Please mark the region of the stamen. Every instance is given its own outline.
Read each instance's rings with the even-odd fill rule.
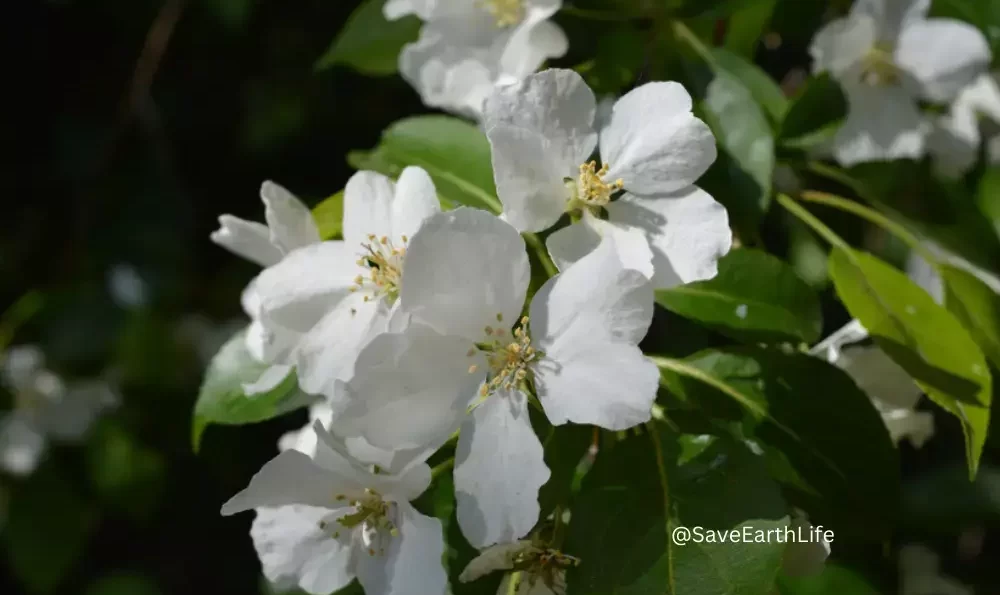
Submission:
[[[527,316],[521,319],[519,327],[513,330],[513,341],[505,338],[506,330],[486,327],[486,333],[492,340],[477,344],[478,348],[485,353],[489,370],[486,382],[480,387],[480,396],[485,397],[496,390],[516,388],[526,380],[531,364],[538,358],[538,353],[531,345],[530,334],[525,330],[529,320]]]
[[[367,236],[369,242],[362,244],[363,253],[357,261],[358,266],[368,270],[367,279],[365,275],[357,275],[354,280],[355,285],[351,288],[352,292],[361,289],[369,288],[375,297],[384,297],[392,304],[399,296],[399,289],[406,250],[405,246],[406,238],[403,239],[404,246],[395,246],[393,241],[385,235],[378,239],[373,233]],[[369,296],[365,296],[364,301],[369,301]]]
[[[880,46],[874,46],[865,56],[862,60],[862,69],[861,78],[862,82],[872,87],[893,85],[899,82],[900,76],[900,70],[894,61],[892,48]]]
[[[523,19],[524,13],[523,0],[480,0],[482,7],[493,16],[498,28],[504,28],[516,25]]]
[[[346,514],[337,520],[338,524],[344,528],[360,531],[362,542],[371,556],[384,553],[387,540],[399,534],[397,527],[391,519],[395,514],[395,507],[393,503],[384,501],[380,493],[372,489],[366,489],[362,497],[350,502],[354,510]],[[325,530],[328,525],[324,522],[320,522],[320,528]],[[337,500],[346,499],[344,495],[337,495]],[[341,534],[337,531],[332,534],[336,539]]]
[[[580,166],[580,172],[577,187],[577,199],[589,207],[602,207],[608,204],[613,194],[623,188],[623,180],[619,179],[608,184],[604,179],[609,170],[609,166],[606,162],[598,169],[595,161],[591,161]]]

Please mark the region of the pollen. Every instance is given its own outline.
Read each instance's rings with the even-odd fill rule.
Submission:
[[[623,180],[618,179],[609,183],[604,179],[609,171],[609,166],[606,162],[598,169],[595,161],[591,161],[580,166],[577,187],[577,199],[589,207],[604,207],[610,202],[612,196],[623,188]]]
[[[480,389],[480,394],[484,397],[500,389],[508,390],[516,387],[526,380],[531,365],[541,354],[532,346],[528,329],[529,318],[525,316],[520,320],[520,324],[514,329],[511,338],[501,338],[506,334],[494,329],[488,334],[493,340],[479,344],[480,349],[485,353],[489,369],[487,380]]]
[[[523,0],[481,0],[482,7],[495,19],[497,27],[502,28],[510,27],[519,24],[524,16],[524,11]]]
[[[900,70],[894,61],[891,48],[875,46],[865,56],[861,62],[862,69],[861,76],[862,82],[873,87],[893,85],[900,81]]]
[[[370,233],[367,238],[368,242],[362,243],[362,253],[357,261],[358,266],[365,270],[366,274],[359,274],[354,279],[354,285],[350,291],[369,290],[377,298],[385,298],[390,304],[395,302],[399,295],[401,277],[408,239],[403,235],[401,245],[397,245],[394,241],[385,235],[380,238]],[[365,296],[364,301],[369,302],[372,296]]]
[[[365,547],[368,548],[369,554],[373,556],[378,552],[384,552],[384,546],[391,538],[400,535],[394,520],[396,514],[395,504],[384,500],[381,494],[373,489],[366,489],[361,497],[349,501],[352,510],[336,520],[340,527],[359,532]],[[339,537],[339,531],[333,533],[334,538]]]

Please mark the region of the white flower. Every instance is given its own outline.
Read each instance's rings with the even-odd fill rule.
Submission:
[[[420,94],[425,104],[477,118],[481,115],[483,101],[495,86],[515,81],[533,72],[547,59],[562,56],[568,48],[565,33],[548,19],[561,7],[561,0],[454,0],[447,2],[412,0],[395,0],[386,4],[385,13],[388,18],[396,18],[408,13],[416,14],[426,21],[418,40],[406,46],[400,56],[400,73]]]
[[[248,487],[228,501],[221,510],[224,516],[257,507],[257,515],[250,531],[267,578],[281,588],[300,588],[315,595],[327,595],[348,585],[356,577],[368,595],[445,594],[448,582],[442,563],[444,544],[440,520],[419,514],[409,502],[421,494],[431,482],[430,468],[420,459],[412,460],[396,474],[354,460],[343,446],[320,426],[315,427],[319,440],[314,457],[295,450],[286,450],[270,461],[253,477]]]
[[[260,275],[255,284],[255,293],[259,297],[262,324],[268,330],[283,329],[297,338],[291,345],[277,340],[264,342],[266,356],[295,365],[301,388],[308,393],[333,396],[333,381],[349,371],[358,352],[371,337],[384,330],[399,296],[401,278],[409,240],[426,218],[440,210],[434,185],[427,173],[420,168],[407,167],[395,183],[383,175],[368,171],[358,172],[349,180],[344,192],[343,240],[315,243],[296,250]],[[269,337],[288,336],[279,331]]]
[[[523,82],[499,89],[487,99],[484,122],[490,142],[498,195],[504,206],[504,218],[521,231],[541,231],[553,225],[566,211],[579,221],[550,235],[546,245],[561,270],[594,249],[605,235],[614,238],[625,264],[646,274],[658,289],[711,278],[717,273],[717,262],[732,246],[726,209],[694,184],[716,158],[715,140],[707,126],[692,114],[692,99],[679,83],[658,82],[641,85],[618,100],[599,134],[595,127],[596,97],[580,76],[573,71],[552,69],[527,77]],[[590,159],[598,144],[603,164]]]
[[[333,424],[336,431],[347,436],[360,435],[379,448],[417,447],[454,430],[479,385],[481,401],[462,424],[456,455],[455,480],[459,523],[470,543],[480,547],[521,538],[534,526],[539,513],[537,491],[549,478],[542,447],[530,425],[526,387],[533,385],[541,405],[552,424],[583,423],[620,431],[648,420],[658,385],[658,370],[637,347],[652,321],[653,289],[641,274],[623,267],[612,239],[540,287],[529,308],[529,316],[521,317],[529,280],[529,267],[523,240],[513,227],[484,211],[462,208],[432,217],[411,240],[401,293],[401,307],[412,319],[406,332],[385,334],[373,340],[358,358],[354,376],[344,388],[347,404]]]
[[[929,124],[919,110],[917,100],[947,103],[986,69],[991,59],[988,43],[979,30],[969,24],[955,20],[925,18],[931,0],[858,0],[847,17],[831,22],[817,33],[810,49],[816,72],[830,72],[840,83],[848,99],[849,109],[848,117],[834,139],[833,155],[842,165],[849,166],[860,162],[920,157],[924,153]]]
[[[44,356],[35,346],[20,346],[9,349],[4,356],[2,375],[3,382],[14,395],[14,409],[0,418],[0,469],[15,475],[28,475],[36,468],[50,439],[68,442],[80,442],[100,414],[117,403],[117,397],[105,382],[96,380],[66,384],[52,372],[44,367]]]
[[[790,540],[787,544],[783,554],[782,563],[782,573],[792,577],[806,577],[821,574],[831,551],[831,543],[826,540],[824,535],[813,532],[813,526],[801,513],[796,512],[791,515],[789,529],[796,532],[796,536],[801,536],[805,541]]]
[[[546,548],[528,541],[519,541],[511,543],[505,543],[487,548],[468,564],[459,577],[461,582],[469,582],[496,571],[509,570],[514,572],[506,573],[496,595],[506,595],[513,593],[520,595],[565,595],[566,588],[565,577],[566,569],[578,563],[577,559],[563,554],[557,550]]]
[[[934,123],[934,128],[928,140],[928,149],[933,158],[937,170],[945,175],[957,177],[966,173],[976,162],[982,140],[980,129],[980,119],[984,116],[1000,125],[1000,89],[995,75],[984,73],[971,84],[964,88],[950,107],[948,113],[938,117]],[[989,159],[996,159],[998,155],[989,155]]]
[[[906,264],[906,271],[911,280],[923,289],[939,304],[945,304],[945,292],[944,283],[935,266],[928,262],[918,253],[914,251],[909,254]],[[924,241],[922,245],[943,263],[966,272],[975,277],[994,292],[1000,295],[1000,277],[986,270],[981,268],[961,257],[944,249],[932,242]]]
[[[940,567],[940,557],[934,552],[923,545],[915,544],[908,544],[901,548],[899,554],[899,571],[900,595],[973,595],[974,591],[951,577],[943,574]]]
[[[230,215],[219,216],[220,228],[211,234],[211,240],[238,255],[265,268],[275,265],[295,249],[321,242],[319,232],[311,213],[301,201],[279,185],[268,181],[261,186],[260,195],[265,207],[265,218],[267,225],[246,221]],[[245,288],[241,297],[243,309],[251,319],[246,338],[247,349],[258,361],[273,364],[258,381],[243,387],[248,394],[262,393],[273,389],[287,376],[292,368],[278,356],[292,347],[300,334],[273,324],[267,329],[261,319],[261,302],[255,277]]]
[[[923,392],[907,373],[877,346],[849,346],[868,338],[868,332],[858,320],[853,320],[813,348],[810,353],[821,357],[847,372],[858,385],[872,400],[884,422],[894,443],[898,443],[905,438],[916,448],[921,447],[934,433],[933,414],[914,410]]]

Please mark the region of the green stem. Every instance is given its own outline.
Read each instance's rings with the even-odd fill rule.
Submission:
[[[817,161],[811,161],[806,164],[806,169],[818,175],[838,183],[851,189],[866,200],[870,200],[871,194],[866,187],[861,181],[854,178],[839,168]]]
[[[663,495],[664,515],[667,535],[671,534],[673,529],[671,519],[670,491],[665,462],[663,456],[663,447],[654,421],[646,422],[647,429],[653,443],[655,450],[655,455],[660,482]],[[674,578],[674,562],[672,554],[673,548],[667,547],[667,555],[668,575],[670,583],[670,588],[669,592],[676,592],[673,586]]]
[[[559,272],[557,267],[551,259],[546,248],[540,238],[535,233],[524,233],[523,236],[526,242],[535,252],[541,264],[549,278],[556,276]]]
[[[715,59],[710,48],[685,24],[679,20],[674,20],[672,23],[673,32],[677,38],[682,40],[709,65],[715,65]]]
[[[432,480],[435,479],[442,474],[450,470],[454,465],[454,457],[450,457],[450,458],[432,468],[431,472],[432,476]]]
[[[890,219],[881,213],[857,202],[842,197],[827,193],[808,190],[801,193],[800,200],[825,205],[853,214],[879,226],[897,237],[926,260],[933,265],[938,263],[938,258],[923,245],[917,237],[902,225]]]
[[[787,210],[810,227],[818,234],[825,239],[831,244],[846,251],[851,252],[851,248],[847,243],[828,227],[801,205],[788,196],[783,194],[777,194],[777,201]]]
[[[40,310],[42,305],[42,296],[38,291],[32,290],[24,294],[7,309],[0,317],[0,353],[4,350],[12,340],[17,330]]]

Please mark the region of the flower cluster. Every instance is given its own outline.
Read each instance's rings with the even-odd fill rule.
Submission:
[[[93,423],[104,411],[117,405],[118,396],[106,381],[95,379],[68,383],[46,367],[43,353],[35,346],[26,345],[9,348],[2,356],[2,383],[14,396],[14,409],[0,417],[0,470],[15,475],[23,476],[31,474],[39,464],[50,440],[77,443],[83,439]]]
[[[848,117],[833,140],[833,155],[840,163],[847,166],[862,162],[921,157],[934,145],[939,147],[950,137],[964,146],[970,141],[970,128],[976,125],[967,116],[978,110],[996,113],[997,99],[987,99],[987,108],[976,101],[985,94],[977,86],[989,83],[976,81],[987,71],[992,58],[988,42],[978,29],[961,21],[927,17],[931,0],[857,0],[847,17],[833,21],[817,33],[810,48],[815,72],[828,72],[839,81],[847,97],[849,109]],[[939,120],[923,115],[918,102],[948,104],[956,100],[967,87],[971,96],[958,100],[950,116]],[[971,159],[948,165],[953,169],[970,167]],[[939,130],[932,141],[928,139],[935,127]],[[978,130],[973,141],[978,149]]]
[[[475,118],[480,117],[484,100],[496,86],[514,82],[535,71],[548,59],[562,56],[567,51],[568,43],[563,31],[549,20],[561,7],[561,0],[389,0],[384,6],[385,16],[391,20],[414,14],[424,21],[419,39],[404,48],[399,58],[399,72],[419,93],[425,104]]]
[[[440,522],[419,513],[410,504],[431,482],[427,458],[456,435],[454,474],[458,525],[469,543],[486,551],[464,576],[474,578],[489,569],[513,569],[531,593],[562,592],[564,571],[576,561],[531,535],[540,519],[539,491],[551,475],[528,412],[534,406],[554,425],[575,423],[622,431],[650,420],[660,372],[638,347],[653,319],[653,289],[711,277],[732,243],[725,209],[693,184],[715,157],[714,137],[691,113],[691,96],[677,83],[648,83],[619,99],[606,126],[596,130],[594,94],[573,71],[548,70],[496,91],[486,100],[485,121],[503,215],[465,207],[441,212],[432,178],[422,168],[406,167],[396,181],[367,170],[353,175],[344,191],[343,240],[321,241],[304,205],[271,183],[263,187],[268,227],[224,216],[213,240],[267,267],[244,292],[244,306],[253,320],[247,350],[272,367],[249,390],[267,389],[294,367],[302,390],[322,398],[312,409],[312,425],[281,439],[282,452],[222,509],[225,514],[256,508],[252,535],[269,580],[324,595],[357,579],[369,594],[447,592]],[[566,212],[574,223],[549,235],[548,249],[561,270],[528,294],[533,277],[522,232],[552,227]],[[599,143],[602,162],[591,159]]]

